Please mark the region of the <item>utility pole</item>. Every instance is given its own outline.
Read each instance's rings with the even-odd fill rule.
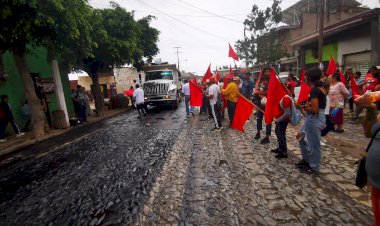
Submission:
[[[180,71],[180,65],[179,58],[179,54],[183,52],[179,52],[179,49],[182,47],[175,47],[173,48],[177,50],[176,51],[175,53],[177,56],[177,63],[178,71]]]
[[[324,18],[324,12],[325,8],[324,5],[324,0],[319,0],[320,2],[319,9],[319,33],[318,50],[318,62],[320,67],[322,63],[323,49],[323,41],[324,43],[323,36]]]
[[[247,72],[249,67],[248,55],[248,51],[246,47],[245,50],[245,55],[246,67]],[[246,29],[245,24],[244,26],[244,42],[247,48],[248,45],[247,44]]]

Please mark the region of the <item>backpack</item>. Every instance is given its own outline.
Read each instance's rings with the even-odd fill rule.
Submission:
[[[302,114],[300,110],[296,108],[294,102],[292,98],[291,99],[291,105],[290,110],[291,108],[290,124],[293,126],[295,126],[299,124],[301,122],[302,118]],[[283,100],[281,100],[280,103],[281,108],[283,108],[282,104]],[[286,95],[286,96],[290,97],[287,95]]]

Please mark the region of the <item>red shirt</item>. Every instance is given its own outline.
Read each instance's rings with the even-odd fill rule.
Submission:
[[[126,96],[132,97],[134,93],[134,90],[132,89],[128,89],[130,90],[125,90],[124,93]]]
[[[287,82],[287,86],[291,87],[293,90],[296,86],[296,82],[294,81],[289,81],[291,82]]]
[[[375,91],[376,86],[380,85],[380,83],[377,79],[375,80],[369,84],[369,85],[364,88],[364,92],[369,91],[373,92],[374,91]]]
[[[284,109],[286,108],[290,108],[291,106],[292,101],[290,97],[286,95],[282,99],[282,108],[281,105],[281,100],[280,103],[278,105],[278,113],[275,118],[277,119],[283,115],[284,113],[283,107]]]

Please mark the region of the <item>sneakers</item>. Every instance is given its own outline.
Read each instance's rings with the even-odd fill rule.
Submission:
[[[19,132],[21,133],[16,134],[16,137],[21,137],[25,135],[25,133],[23,132]]]
[[[278,153],[276,154],[280,153],[280,150],[277,148],[270,151],[273,153]]]
[[[323,137],[321,139],[321,145],[323,142],[326,146],[327,143],[327,140]]]
[[[260,141],[260,144],[269,144],[270,142],[269,137],[266,137]]]
[[[288,158],[288,154],[283,152],[278,153],[275,157],[275,158],[279,159]]]
[[[319,175],[319,172],[315,170],[313,170],[308,164],[307,166],[299,167],[300,172],[303,173],[308,174]]]
[[[307,162],[303,159],[301,160],[297,163],[295,164],[297,168],[306,167],[304,166],[309,166],[309,163]]]
[[[254,138],[255,140],[259,140],[260,138],[260,133],[257,133]]]
[[[215,127],[215,128],[211,130],[214,132],[220,131],[220,128],[219,127]]]
[[[0,139],[0,143],[4,143],[8,141],[5,139]]]

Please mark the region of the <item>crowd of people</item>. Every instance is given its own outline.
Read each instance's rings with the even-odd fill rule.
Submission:
[[[359,116],[363,109],[367,109],[363,120],[364,124],[365,134],[368,137],[374,136],[374,140],[369,150],[366,166],[369,183],[372,187],[372,199],[375,216],[376,225],[380,225],[380,172],[379,168],[380,162],[380,118],[380,102],[373,103],[369,92],[374,92],[380,90],[380,75],[377,67],[372,67],[364,79],[359,72],[353,73],[351,68],[347,68],[344,78],[339,70],[332,74],[325,75],[319,68],[313,68],[307,71],[305,82],[310,88],[308,100],[300,103],[296,100],[294,90],[298,82],[294,75],[290,74],[287,83],[282,84],[287,93],[278,104],[278,113],[275,117],[273,124],[275,124],[275,134],[277,139],[278,147],[272,151],[277,159],[288,158],[286,135],[287,127],[291,120],[294,109],[298,108],[304,117],[303,122],[296,137],[302,154],[302,159],[294,165],[302,172],[309,174],[318,174],[320,170],[322,153],[321,138],[331,132],[344,133],[344,109],[347,104],[350,111],[353,115],[352,120],[358,120]],[[209,112],[209,116],[214,120],[215,124],[213,131],[221,131],[226,107],[230,126],[231,127],[234,117],[238,96],[242,95],[252,101],[256,108],[254,115],[256,122],[256,133],[253,139],[260,140],[263,127],[263,121],[267,98],[271,72],[271,68],[264,68],[258,80],[252,81],[250,75],[239,77],[230,75],[220,82],[219,87],[213,76],[202,85],[205,100],[200,112]],[[272,124],[265,124],[265,135],[259,143],[264,144],[269,144],[272,130]],[[183,91],[186,98],[186,108],[187,116],[194,112],[189,103],[191,93],[186,87]],[[351,86],[351,76],[359,88],[362,96],[357,99],[353,94]]]

